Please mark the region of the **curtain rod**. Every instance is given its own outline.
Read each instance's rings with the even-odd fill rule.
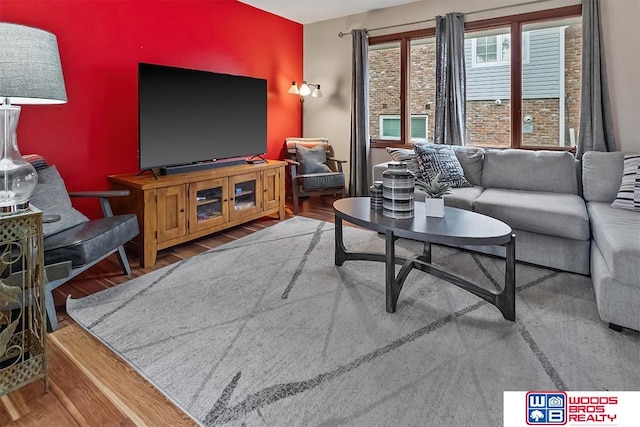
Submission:
[[[535,0],[516,4],[491,8],[480,10],[464,13],[464,16],[488,12],[498,10],[520,6],[524,6],[529,5],[551,1],[552,0]],[[435,22],[435,18],[433,19],[423,20],[400,24],[391,25],[387,26],[368,29],[363,29],[368,32],[371,31],[376,31],[393,28],[418,24],[431,22]],[[338,37],[350,36],[351,32],[343,33],[345,32],[338,32]]]

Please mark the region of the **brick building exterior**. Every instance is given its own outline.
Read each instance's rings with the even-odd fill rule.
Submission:
[[[400,47],[378,49],[370,49],[369,57],[370,136],[374,139],[380,138],[380,115],[400,115],[399,97],[400,93]],[[485,146],[511,146],[510,99],[504,97],[492,99],[474,100],[467,100],[467,144]],[[411,48],[410,65],[411,115],[428,115],[428,141],[433,141],[435,98],[435,43],[433,38],[425,43],[414,43]],[[581,24],[567,26],[564,32],[564,112],[565,116],[564,145],[571,145],[570,129],[574,129],[576,141],[578,131],[580,106],[581,58]],[[560,145],[560,97],[535,98],[527,97],[522,102],[523,114],[531,116],[530,128],[523,126],[522,141],[523,145],[556,146]],[[500,99],[500,104],[496,103],[496,99]]]

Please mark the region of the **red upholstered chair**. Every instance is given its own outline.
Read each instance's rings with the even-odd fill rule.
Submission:
[[[342,166],[346,161],[335,159],[333,149],[326,138],[286,138],[285,143],[286,160],[289,167],[292,192],[294,213],[298,215],[299,205],[299,198],[315,195],[334,195],[339,194],[346,198],[345,178]]]

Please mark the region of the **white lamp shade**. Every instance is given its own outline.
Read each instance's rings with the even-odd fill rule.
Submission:
[[[307,85],[306,81],[303,81],[303,83],[300,88],[299,93],[300,95],[305,96],[311,94],[311,90],[309,86]]]
[[[66,103],[67,99],[57,42],[55,35],[43,30],[21,25],[0,22],[0,102],[7,98],[10,104],[59,104]]]
[[[299,95],[299,91],[295,81],[293,81],[288,91],[289,94]]]
[[[320,86],[318,83],[310,96],[318,98],[323,96],[321,90],[320,91]]]

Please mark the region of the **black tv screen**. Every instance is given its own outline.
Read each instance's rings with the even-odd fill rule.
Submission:
[[[139,63],[139,169],[144,169],[264,154],[267,149],[267,82],[263,79],[143,63]]]

